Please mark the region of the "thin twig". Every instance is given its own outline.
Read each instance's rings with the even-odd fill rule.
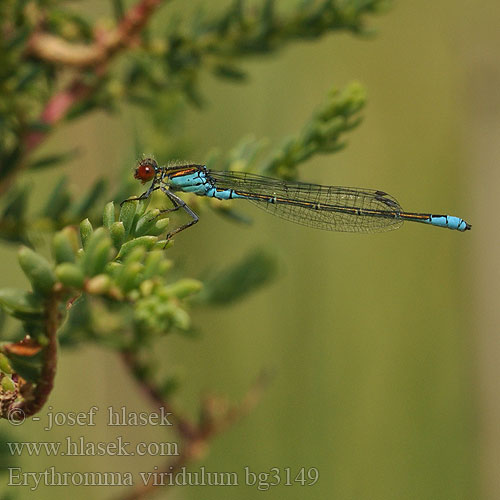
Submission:
[[[75,78],[67,87],[54,95],[50,98],[42,112],[39,120],[44,124],[49,125],[54,125],[65,117],[67,113],[72,106],[86,97],[91,93],[93,87],[85,83],[79,78]],[[46,137],[48,132],[44,130],[39,130],[35,131],[30,131],[24,138],[24,153],[29,155]]]
[[[165,485],[162,488],[168,487],[174,484],[173,479],[174,475],[186,465],[189,461],[189,457],[187,453],[182,453],[170,462],[167,462],[163,468],[155,471],[158,476],[164,476],[164,481]],[[141,500],[147,497],[154,489],[159,487],[152,481],[145,484],[141,484],[131,489],[124,495],[118,498],[120,500]],[[169,478],[166,477],[168,474]]]
[[[48,129],[27,130],[22,139],[24,157],[33,152],[45,139],[49,135],[50,128],[65,118],[70,109],[77,103],[89,97],[97,87],[99,82],[105,75],[104,65],[110,61],[120,50],[137,43],[137,36],[149,21],[159,6],[170,0],[139,0],[136,5],[130,8],[115,29],[107,33],[102,31],[92,45],[70,44],[62,39],[48,33],[38,32],[33,35],[28,44],[27,54],[44,60],[80,70],[84,68],[93,67],[97,79],[91,84],[87,83],[80,74],[75,75],[70,84],[49,98],[42,111],[38,121]],[[0,185],[0,194],[6,191],[16,174],[27,165],[22,157],[17,166],[4,176]]]
[[[181,446],[182,452],[172,460],[165,463],[161,469],[155,470],[155,474],[162,478],[163,487],[159,485],[154,481],[138,485],[119,498],[119,500],[141,500],[145,498],[154,490],[160,487],[165,488],[175,485],[175,476],[179,471],[190,463],[201,459],[207,453],[210,440],[236,422],[251,412],[258,402],[270,379],[267,373],[262,372],[239,404],[228,408],[225,407],[225,401],[215,397],[206,398],[202,406],[202,418],[199,425],[186,434],[177,427],[179,433],[183,439]],[[162,399],[155,387],[145,380],[137,380],[156,406],[159,402],[165,408],[170,408],[170,404]],[[123,356],[128,367],[134,372],[133,356]],[[223,407],[225,408],[221,415],[216,411]]]
[[[68,67],[85,68],[102,64],[111,58],[119,49],[133,45],[137,42],[137,36],[147,23],[155,10],[167,0],[141,0],[127,11],[117,27],[109,32],[100,32],[94,43],[89,45],[70,43],[59,37],[48,33],[40,32],[34,33],[29,41],[27,50],[28,54],[51,63]]]
[[[250,413],[255,408],[272,379],[272,375],[266,371],[262,371],[252,385],[248,390],[239,404],[228,407],[223,413],[222,417],[218,417],[216,414],[212,414],[212,418],[207,419],[212,422],[207,426],[203,434],[206,438],[216,434],[219,434],[235,423],[243,418]],[[205,412],[210,412],[214,405],[214,398],[209,398],[205,403]]]
[[[139,377],[136,375],[140,369],[140,365],[136,355],[130,351],[122,351],[122,358],[129,371],[133,374],[136,381],[139,385],[141,390],[148,398],[156,408],[164,408],[165,411],[171,413],[172,419],[176,421],[176,427],[180,435],[185,439],[194,439],[197,434],[197,428],[185,417],[180,415],[177,411],[173,409],[171,404],[167,401],[165,399],[158,388],[154,385],[152,381],[147,380],[143,377]]]
[[[47,344],[43,349],[43,362],[40,377],[35,386],[30,385],[28,393],[23,394],[23,400],[13,403],[7,411],[11,418],[15,420],[23,419],[32,416],[42,409],[48,398],[53,388],[57,365],[57,331],[60,323],[59,300],[57,294],[52,294],[47,303],[45,314],[45,333],[47,340]]]

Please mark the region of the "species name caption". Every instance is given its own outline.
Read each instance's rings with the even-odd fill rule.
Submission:
[[[277,486],[313,486],[318,483],[320,475],[317,467],[271,467],[258,471],[247,465],[236,471],[210,471],[205,466],[197,467],[162,467],[154,466],[151,470],[139,472],[89,471],[82,472],[58,470],[53,464],[40,471],[28,471],[16,463],[15,467],[7,467],[8,477],[7,486],[16,486],[27,487],[33,492],[41,486],[130,486],[137,484],[152,486],[249,486],[263,492]],[[12,457],[71,457],[92,456],[96,457],[133,456],[177,457],[181,455],[179,443],[172,441],[144,441],[132,443],[119,435],[108,441],[94,441],[85,436],[74,437],[69,435],[54,441],[6,441],[4,448]],[[163,408],[153,412],[140,412],[130,411],[124,406],[117,408],[109,406],[102,413],[97,406],[93,406],[87,411],[73,412],[54,411],[50,405],[44,418],[37,416],[30,419],[33,423],[42,422],[44,432],[56,432],[65,428],[80,428],[85,429],[95,427],[101,424],[117,428],[156,426],[166,428],[175,427],[175,416]],[[11,423],[16,426],[25,422],[17,413]]]

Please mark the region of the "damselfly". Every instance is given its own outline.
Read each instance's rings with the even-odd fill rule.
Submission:
[[[405,212],[393,197],[382,191],[369,189],[328,186],[299,182],[291,182],[243,172],[209,170],[206,166],[193,164],[165,166],[159,166],[154,159],[146,158],[139,162],[134,177],[144,183],[152,181],[149,189],[138,197],[130,198],[123,202],[146,199],[156,190],[160,190],[172,201],[173,207],[162,211],[162,213],[175,211],[181,208],[192,218],[189,222],[177,228],[167,235],[167,239],[198,222],[199,218],[174,191],[178,191],[216,198],[220,200],[245,199],[273,214],[283,218],[307,226],[327,230],[349,232],[380,232],[398,228],[406,220],[462,231],[471,229],[470,225],[462,219],[455,216]]]

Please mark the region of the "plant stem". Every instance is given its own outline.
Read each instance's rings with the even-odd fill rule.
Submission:
[[[38,412],[45,404],[52,390],[57,367],[57,332],[60,321],[60,314],[58,309],[59,301],[56,294],[52,294],[47,302],[45,314],[45,333],[47,340],[47,344],[43,349],[43,364],[40,377],[33,389],[31,393],[23,394],[23,399],[19,402],[13,403],[7,411],[8,414],[11,414],[13,419],[30,417]]]

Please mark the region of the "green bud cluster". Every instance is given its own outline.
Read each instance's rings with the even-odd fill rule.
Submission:
[[[155,331],[165,332],[173,328],[188,329],[190,325],[189,317],[185,310],[183,300],[201,290],[201,282],[191,279],[182,279],[173,283],[167,283],[166,274],[173,264],[166,257],[165,249],[173,243],[162,238],[168,225],[168,219],[162,219],[158,210],[147,211],[147,201],[133,201],[123,205],[115,221],[115,205],[111,202],[105,206],[103,213],[103,226],[94,228],[88,218],[80,223],[79,230],[73,226],[65,227],[54,235],[52,241],[52,261],[26,246],[21,247],[18,254],[20,265],[31,285],[32,292],[9,289],[0,289],[0,306],[10,315],[22,320],[25,325],[24,331],[34,336],[43,332],[43,323],[45,316],[45,305],[49,299],[55,297],[62,302],[84,295],[122,303],[129,309],[132,302],[133,317],[141,331],[150,327]],[[2,359],[0,359],[0,370],[3,370]],[[152,315],[151,319],[146,318],[148,313]]]

